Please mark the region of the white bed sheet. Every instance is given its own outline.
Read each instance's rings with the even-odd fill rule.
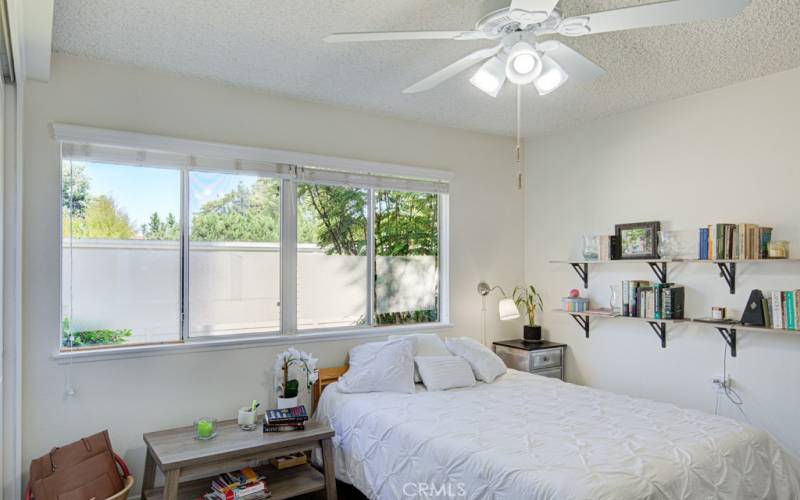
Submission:
[[[624,396],[511,370],[494,383],[430,394],[419,386],[415,394],[380,393],[342,394],[332,384],[323,393],[314,418],[333,426],[337,478],[358,487],[370,499],[424,498],[625,500],[662,499],[757,499],[800,500],[800,464],[763,431],[737,421],[667,404]]]

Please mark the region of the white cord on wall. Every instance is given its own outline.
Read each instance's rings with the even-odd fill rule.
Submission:
[[[723,359],[723,382],[721,386],[722,391],[717,391],[714,415],[717,415],[719,410],[719,402],[721,392],[730,401],[748,423],[752,423],[743,408],[744,403],[743,399],[738,392],[734,390],[728,380],[727,363],[728,346],[726,342],[724,346]]]

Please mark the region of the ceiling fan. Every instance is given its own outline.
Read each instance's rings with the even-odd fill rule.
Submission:
[[[751,0],[671,0],[571,17],[563,18],[557,6],[559,0],[512,0],[510,6],[491,11],[477,22],[474,31],[430,31],[339,33],[328,35],[323,40],[330,43],[378,41],[440,39],[457,41],[483,39],[501,41],[497,45],[475,51],[405,89],[403,93],[414,93],[426,91],[485,60],[469,82],[492,97],[496,97],[507,80],[518,85],[533,84],[541,95],[546,95],[562,86],[570,78],[583,82],[591,81],[606,73],[598,65],[558,40],[550,39],[539,41],[539,37],[557,34],[574,37],[600,33],[729,17],[737,14],[749,4]]]

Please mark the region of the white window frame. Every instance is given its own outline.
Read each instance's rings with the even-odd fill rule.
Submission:
[[[447,188],[453,173],[444,170],[326,156],[271,149],[206,142],[131,132],[52,123],[51,132],[57,142],[89,147],[114,148],[141,157],[170,158],[183,155],[190,160],[185,165],[169,164],[181,171],[181,328],[179,341],[172,344],[151,344],[68,351],[61,351],[61,308],[58,315],[56,350],[53,357],[57,362],[91,361],[223,349],[247,348],[256,345],[281,345],[332,340],[358,339],[424,331],[443,331],[450,328],[449,277],[449,194]],[[372,299],[373,279],[368,279],[368,324],[360,326],[297,330],[297,266],[296,203],[297,183],[304,181],[323,184],[333,184],[327,181],[336,172],[346,172],[347,181],[339,184],[369,189],[369,200],[367,269],[372,269],[374,261],[374,187],[438,193],[439,214],[439,320],[435,322],[403,325],[375,326]],[[248,174],[281,179],[280,301],[280,330],[254,334],[228,335],[213,337],[189,337],[188,259],[189,249],[188,176],[190,171]],[[245,166],[247,162],[259,162],[292,166],[287,173],[271,172]],[[299,179],[297,165],[314,165],[319,179]],[[376,184],[372,181],[380,176],[390,178],[389,184]],[[61,295],[62,259],[59,251],[59,291]],[[201,167],[196,165],[196,158],[208,159]],[[436,189],[418,188],[429,184]]]

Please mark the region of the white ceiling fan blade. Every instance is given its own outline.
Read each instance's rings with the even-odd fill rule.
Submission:
[[[558,3],[558,0],[512,0],[509,10],[509,17],[515,21],[526,25],[540,23],[547,19]]]
[[[569,76],[570,80],[578,81],[583,83],[587,83],[596,79],[605,74],[605,70],[578,52],[564,44],[556,40],[549,40],[540,44],[536,47],[542,50],[559,64]]]
[[[462,40],[470,40],[486,38],[485,33],[478,31],[417,31],[399,32],[372,32],[350,33],[337,33],[328,35],[322,39],[328,43],[355,42],[384,41],[409,40],[428,40],[439,39]]]
[[[566,19],[560,24],[565,27],[581,25],[588,27],[588,31],[579,29],[571,33],[560,29],[561,34],[577,36],[590,34],[682,23],[694,21],[715,19],[733,16],[737,14],[750,4],[750,0],[674,0],[601,12]]]
[[[426,91],[440,84],[450,78],[460,73],[473,66],[479,62],[495,55],[502,49],[503,45],[501,44],[495,47],[483,49],[473,52],[461,59],[440,70],[435,73],[403,90],[406,94]]]

